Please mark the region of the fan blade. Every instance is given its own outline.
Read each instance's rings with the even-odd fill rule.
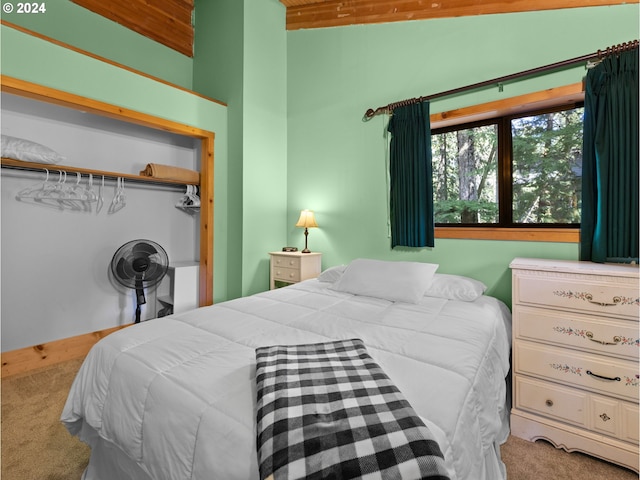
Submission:
[[[142,253],[148,256],[152,255],[153,254],[158,253],[155,247],[148,243],[144,242],[140,242],[133,246],[132,251],[137,254],[138,254]]]

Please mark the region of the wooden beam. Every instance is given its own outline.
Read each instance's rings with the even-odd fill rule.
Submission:
[[[23,373],[69,360],[85,357],[93,345],[101,339],[114,332],[131,325],[124,325],[64,339],[6,352],[0,354],[2,365],[1,378]]]
[[[200,210],[200,264],[199,273],[200,277],[199,286],[199,306],[205,306],[213,304],[213,288],[214,226],[214,135],[213,133],[202,140],[200,168],[200,197],[201,201]]]
[[[639,3],[640,0],[513,0],[435,0],[431,1],[415,0],[327,0],[323,1],[311,0],[280,0],[287,7],[286,16],[286,29],[292,30],[331,27],[361,24],[369,24],[428,19],[477,15],[521,12],[532,11]]]
[[[578,243],[580,238],[580,229],[572,228],[507,228],[485,227],[480,226],[476,227],[453,227],[435,226],[435,238],[462,239],[486,240],[524,241],[547,242],[570,243]]]
[[[120,24],[136,32],[190,57],[193,57],[193,40],[194,36],[192,22],[193,0],[155,0],[151,2],[147,0],[110,0],[106,2],[102,0],[70,0],[73,2],[91,11]]]
[[[431,130],[458,124],[467,123],[503,116],[515,115],[521,112],[577,103],[584,101],[584,93],[582,82],[535,92],[462,108],[436,113],[430,115]]]
[[[22,96],[29,98],[112,118],[122,121],[136,124],[177,134],[200,138],[207,138],[211,132],[169,120],[128,109],[104,102],[77,95],[5,75],[0,75],[1,91]]]

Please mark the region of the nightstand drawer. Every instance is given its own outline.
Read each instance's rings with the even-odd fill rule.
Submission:
[[[300,258],[293,256],[283,256],[273,255],[272,257],[273,267],[281,267],[293,269],[300,269]]]
[[[633,284],[607,284],[601,281],[597,283],[590,283],[587,278],[574,278],[570,279],[554,278],[543,278],[526,275],[516,275],[514,281],[514,303],[522,303],[552,307],[576,311],[637,319],[640,312],[640,301],[637,281]]]
[[[550,310],[537,307],[529,307],[521,306],[514,314],[514,333],[517,338],[552,343],[562,346],[569,346],[577,349],[619,357],[637,361],[639,357],[638,323],[634,322],[610,319],[603,317]]]
[[[585,389],[628,399],[637,400],[640,382],[638,376],[638,364],[634,362],[603,357],[598,355],[582,354],[565,349],[549,346],[545,346],[524,341],[518,341],[514,349],[514,366],[515,372],[531,375],[561,383],[574,385]]]
[[[273,277],[275,281],[294,282],[300,282],[300,271],[299,269],[279,267],[273,266]]]

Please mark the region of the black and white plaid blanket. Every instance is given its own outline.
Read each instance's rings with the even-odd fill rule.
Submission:
[[[369,355],[361,339],[316,344],[263,347],[256,349],[257,371],[257,446],[261,480],[269,479],[393,479],[412,480],[417,479],[448,480],[441,450],[429,430],[389,378]]]

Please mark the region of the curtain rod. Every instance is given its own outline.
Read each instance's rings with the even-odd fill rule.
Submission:
[[[492,85],[499,85],[508,81],[541,73],[562,68],[579,63],[595,59],[602,59],[607,56],[613,54],[617,54],[638,47],[639,41],[633,40],[589,54],[531,69],[457,88],[426,96],[417,97],[396,102],[374,109],[369,109],[364,113],[363,121],[367,121],[379,113],[391,113],[394,108],[419,103],[426,100],[430,100],[460,93]]]

